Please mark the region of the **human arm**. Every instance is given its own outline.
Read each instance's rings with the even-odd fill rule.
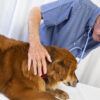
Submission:
[[[39,30],[41,19],[42,18],[41,15],[41,9],[38,7],[34,7],[31,11],[29,17],[29,24],[28,22],[29,28],[29,43],[30,45],[28,53],[28,69],[29,71],[32,66],[35,75],[39,74],[37,75],[41,76],[42,74],[42,69],[44,74],[48,73],[47,72],[47,68],[46,59],[50,62],[51,62],[51,60],[50,56],[47,51],[41,43],[40,40],[39,34]]]

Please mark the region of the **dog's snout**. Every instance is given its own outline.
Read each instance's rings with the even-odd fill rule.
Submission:
[[[71,86],[70,82],[68,82],[68,86]]]
[[[77,80],[73,81],[73,82],[72,86],[75,87],[76,85],[76,84],[80,81]]]
[[[79,83],[79,80],[77,78],[77,83]]]

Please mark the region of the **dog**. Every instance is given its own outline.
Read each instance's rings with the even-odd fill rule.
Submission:
[[[58,83],[62,82],[65,84],[73,86],[76,86],[78,80],[75,74],[75,71],[77,67],[77,62],[74,56],[67,50],[66,49],[53,46],[44,46],[47,50],[51,57],[52,61],[52,63],[51,63],[47,61],[47,74],[41,77],[37,75],[34,75],[32,67],[30,71],[28,71],[28,55],[29,43],[24,42],[17,40],[11,39],[4,36],[0,35],[0,92],[4,94],[6,96],[11,100],[65,100],[69,98],[68,94],[65,92],[61,90],[57,89],[57,84],[60,84]]]

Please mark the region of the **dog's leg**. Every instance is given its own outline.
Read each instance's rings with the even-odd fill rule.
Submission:
[[[53,96],[60,100],[65,100],[69,99],[69,95],[65,92],[64,91],[59,89],[54,89],[56,90],[48,90],[48,92],[52,94],[53,95],[55,95]]]
[[[34,84],[35,84],[36,87],[37,85],[37,90],[42,91],[46,91],[45,81],[39,76],[38,75],[34,75],[32,71],[32,68],[29,72],[28,70],[27,63],[26,62],[28,61],[23,61],[22,66],[22,73],[24,77],[25,78],[29,81],[30,81]]]
[[[42,92],[32,88],[28,86],[26,85],[28,84],[23,84],[25,83],[16,79],[14,79],[9,83],[7,84],[5,90],[2,92],[11,100],[59,100],[57,99],[51,94],[46,92]]]
[[[58,89],[57,88],[57,84],[55,85],[47,85],[46,83],[46,90],[53,95],[60,100],[65,100],[69,99],[69,97],[68,93],[65,92],[65,91]]]
[[[11,99],[9,100],[60,100],[56,98],[51,94],[46,92],[38,92],[31,90],[25,89],[27,90],[19,91],[21,92],[17,94]]]

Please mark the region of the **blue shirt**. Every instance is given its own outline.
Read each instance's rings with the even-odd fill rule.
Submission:
[[[66,48],[72,52],[75,57],[80,57],[80,54],[81,56],[83,51],[85,55],[94,48],[98,46],[100,46],[100,42],[95,42],[92,37],[92,32],[93,26],[95,22],[98,15],[100,15],[100,8],[98,7],[89,0],[60,0],[44,5],[41,6],[41,11],[44,23],[43,21],[43,23],[40,28],[40,34],[41,42],[45,45],[54,45],[59,47]]]

